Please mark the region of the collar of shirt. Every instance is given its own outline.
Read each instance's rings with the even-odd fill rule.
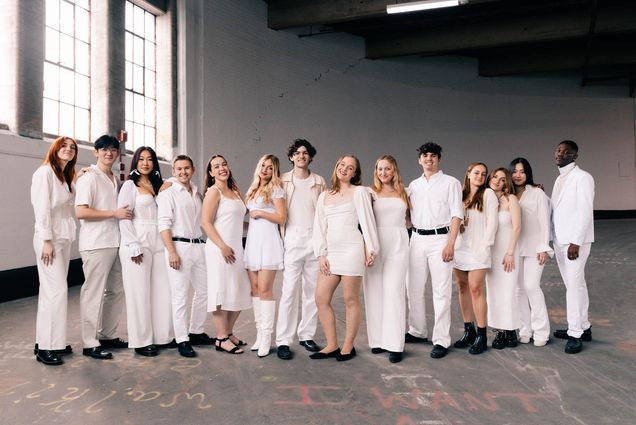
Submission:
[[[172,186],[173,188],[174,186],[175,190],[182,191],[188,191],[188,190],[185,186],[178,182],[179,181],[174,180]],[[190,182],[190,186],[192,191],[192,195],[196,194],[197,192],[197,186],[191,183]]]
[[[573,162],[565,166],[558,168],[560,175],[560,176],[564,176],[568,174],[575,168],[576,164],[577,163]]]
[[[444,174],[442,170],[438,170],[437,172],[432,175],[428,178],[427,179],[424,173],[421,175],[421,179],[425,182],[430,182],[439,178]]]
[[[91,164],[90,166],[90,170],[95,172],[100,176],[113,184],[116,188],[118,184],[117,178],[115,176],[113,172],[112,176],[110,176],[103,171],[95,164]]]

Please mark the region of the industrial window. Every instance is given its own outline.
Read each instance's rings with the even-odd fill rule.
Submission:
[[[130,149],[134,150],[141,146],[150,146],[156,149],[156,18],[153,14],[126,0],[125,19],[125,117]]]
[[[89,141],[90,133],[90,0],[45,0],[45,56],[43,77],[44,81],[43,100],[43,132],[49,136],[69,135],[80,141]]]

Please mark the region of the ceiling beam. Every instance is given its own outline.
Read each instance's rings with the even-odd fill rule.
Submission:
[[[372,18],[386,16],[386,6],[389,0],[268,0],[268,27],[275,30],[301,26],[320,25],[326,25]]]
[[[468,50],[503,47],[513,45],[565,40],[586,37],[589,31],[590,11],[583,8],[567,13],[556,13],[491,20],[426,28],[416,31],[366,38],[366,57],[373,59],[417,54],[424,55],[433,55]],[[623,4],[609,4],[599,9],[594,34],[612,34],[636,31],[636,4],[628,7]]]

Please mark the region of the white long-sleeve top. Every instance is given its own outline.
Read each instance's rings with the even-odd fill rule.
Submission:
[[[491,249],[494,243],[498,224],[498,214],[499,202],[496,195],[492,189],[488,188],[484,191],[483,200],[483,210],[479,211],[473,208],[467,211],[468,223],[463,233],[458,236],[456,243],[456,249],[462,245],[468,245],[469,248],[479,262],[490,262],[491,258]]]
[[[155,240],[154,236],[158,234],[157,222],[158,210],[155,198],[150,194],[141,194],[138,188],[132,180],[127,180],[122,186],[119,193],[118,202],[118,209],[126,206],[133,211],[133,219],[121,219],[119,223],[121,238],[120,245],[127,247],[130,257],[135,257],[142,254],[142,247],[153,249],[155,246],[150,246]],[[151,236],[147,235],[150,231],[154,234]]]
[[[69,190],[67,183],[59,180],[49,163],[38,168],[32,176],[31,197],[35,218],[35,233],[40,240],[65,240],[74,241],[76,237],[76,223],[74,217],[74,202],[75,194]]]
[[[529,185],[527,185],[520,198],[519,203],[521,208],[522,218],[521,234],[518,243],[520,256],[527,257],[535,257],[537,253],[546,252],[552,257],[553,251],[549,245],[550,235],[550,215],[551,213],[550,200],[543,190],[539,188]]]
[[[183,185],[178,182],[174,181],[171,187],[159,193],[157,197],[158,213],[158,226],[159,232],[166,230],[171,230],[173,237],[181,237],[191,239],[200,238],[203,233],[201,227],[201,214],[202,200],[195,185],[191,185],[192,193],[190,193]]]

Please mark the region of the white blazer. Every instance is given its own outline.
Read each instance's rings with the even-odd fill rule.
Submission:
[[[558,199],[554,199],[554,192],[551,200],[553,212],[552,217],[552,239],[562,244],[573,244],[580,245],[594,242],[593,204],[595,189],[594,178],[587,172],[574,165],[567,177],[558,195]],[[557,181],[563,177],[559,176]]]

